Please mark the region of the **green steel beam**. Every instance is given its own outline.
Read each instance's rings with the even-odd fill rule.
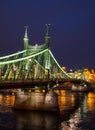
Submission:
[[[71,78],[73,78],[69,75],[64,71],[63,71],[61,67],[56,60],[53,55],[51,51],[49,49],[49,52],[57,65],[63,73],[64,75],[65,73],[66,77]]]
[[[38,65],[39,63],[39,65],[41,68],[41,69],[45,71],[45,69],[36,59],[35,61]]]
[[[30,61],[27,66],[27,69],[25,73],[25,81],[27,79],[31,68],[32,63]]]
[[[26,52],[28,50],[22,50],[24,51],[20,51],[16,53],[14,53],[10,55],[0,57],[0,61],[1,60],[15,56]]]
[[[9,74],[12,68],[12,63],[10,66],[9,64],[4,75],[4,79],[8,79]]]
[[[0,67],[2,65],[14,63],[21,61],[26,60],[30,58],[34,57],[46,52],[47,51],[49,50],[47,49],[44,50],[39,52],[35,54],[31,55],[21,58],[15,60],[11,60],[3,62],[0,62]]]

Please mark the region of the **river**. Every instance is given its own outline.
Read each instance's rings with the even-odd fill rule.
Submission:
[[[46,112],[30,111],[14,110],[12,109],[14,104],[15,99],[15,95],[13,92],[12,94],[1,92],[0,95],[0,130],[75,130],[95,130],[95,94],[94,92],[84,93],[78,93],[72,92],[68,90],[55,90],[55,91],[58,95],[58,100],[59,104],[60,112]]]

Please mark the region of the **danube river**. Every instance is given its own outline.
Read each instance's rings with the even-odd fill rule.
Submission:
[[[59,104],[60,112],[46,112],[30,111],[14,110],[12,109],[14,104],[15,98],[15,94],[2,93],[1,91],[0,96],[0,130],[95,130],[95,94],[94,92],[84,93],[78,93],[72,92],[68,90],[56,90],[54,91],[58,94],[58,98]]]

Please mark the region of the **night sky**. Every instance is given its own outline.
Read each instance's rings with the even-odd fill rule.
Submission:
[[[51,37],[50,46],[52,52],[57,60],[61,66],[64,66],[68,69],[66,70],[73,69],[87,67],[90,69],[95,69],[95,0],[0,0],[0,56],[1,56],[13,53],[19,51],[23,49],[23,40],[25,28],[23,27],[27,25],[29,26],[29,41],[31,45],[44,43],[44,39],[46,31],[46,27],[45,24],[51,24],[50,26],[49,33]]]

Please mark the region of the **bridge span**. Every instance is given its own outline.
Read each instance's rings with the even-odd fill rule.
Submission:
[[[35,88],[35,86],[40,87],[38,88],[42,88],[44,85],[45,87],[49,85],[51,88],[55,85],[56,85],[60,86],[58,87],[63,86],[64,89],[65,83],[72,84],[79,84],[79,85],[83,83],[87,84],[88,85],[92,84],[88,82],[81,79],[61,79],[63,78],[58,79],[54,78],[56,79],[39,79],[25,80],[16,80],[18,81],[14,80],[15,81],[11,80],[0,81],[0,89],[11,89],[16,88],[14,89],[19,88]]]
[[[23,39],[24,43],[24,49],[21,51],[16,52],[16,53],[1,57],[0,58],[0,88],[16,87],[22,86],[26,86],[27,84],[27,87],[30,86],[32,87],[36,85],[46,85],[48,84],[53,85],[57,83],[61,84],[62,83],[67,82],[71,82],[75,83],[86,82],[87,84],[87,80],[85,75],[83,71],[79,72],[77,72],[78,74],[79,75],[77,78],[76,74],[77,75],[75,72],[73,75],[71,75],[65,71],[64,71],[55,58],[50,49],[50,38],[48,25],[46,26],[47,28],[45,37],[45,41],[44,43],[39,45],[37,44],[33,45],[29,44],[28,31],[26,26],[25,30],[25,34]]]

